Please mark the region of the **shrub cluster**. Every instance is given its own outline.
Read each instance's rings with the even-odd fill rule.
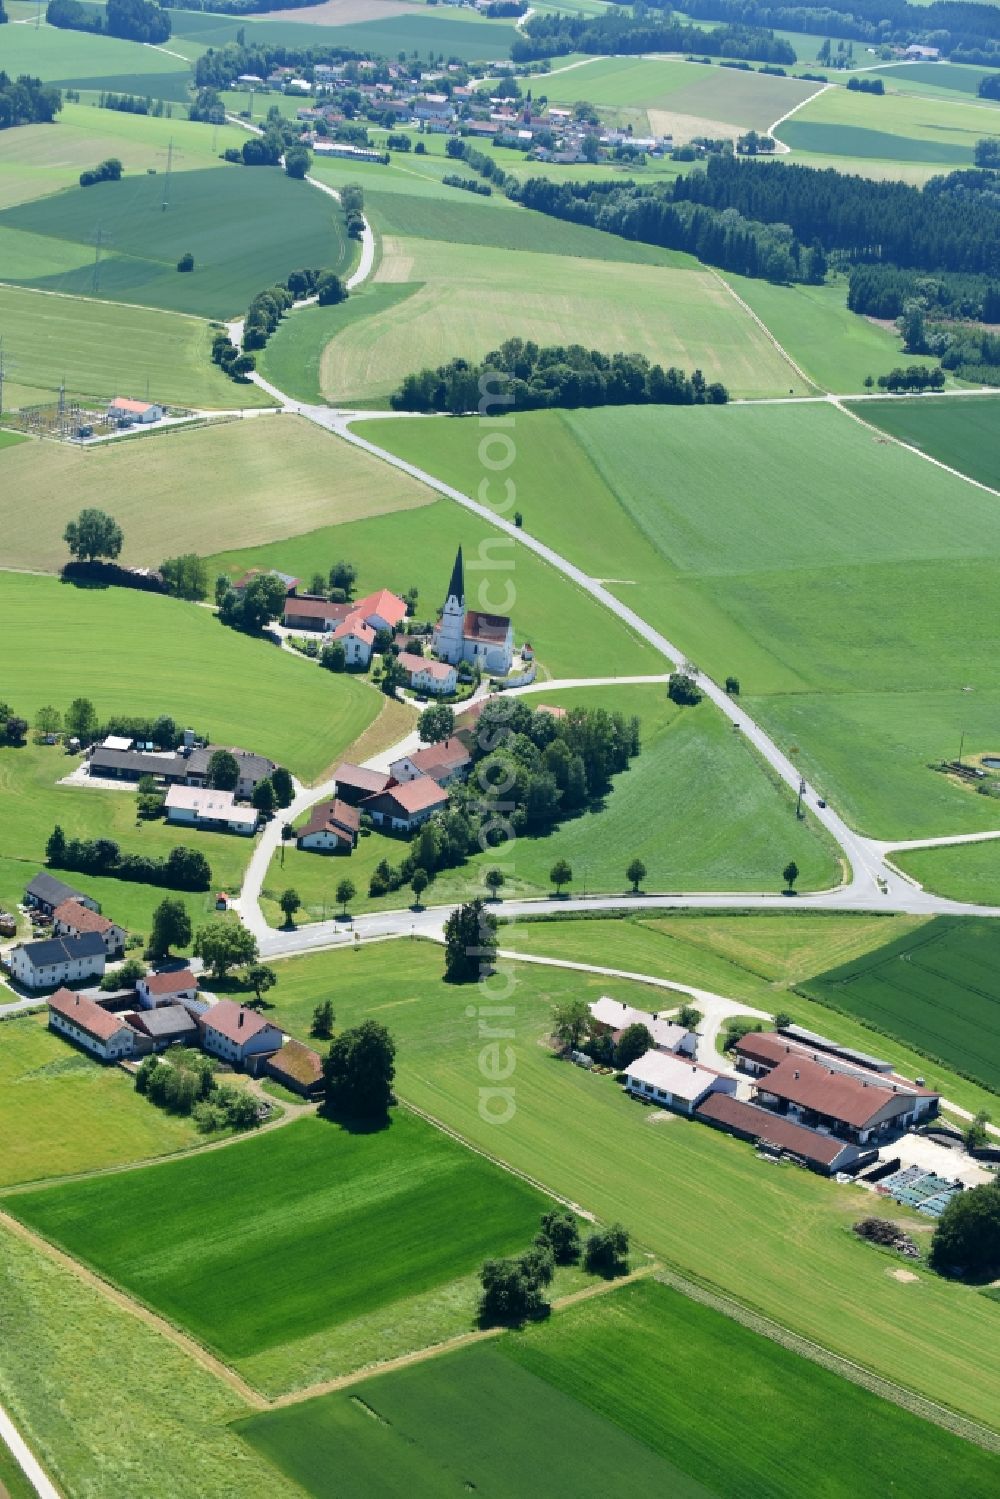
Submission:
[[[145,1057],[136,1072],[135,1089],[157,1106],[173,1113],[193,1117],[200,1132],[207,1133],[227,1127],[239,1130],[254,1128],[260,1123],[257,1100],[248,1092],[216,1083],[212,1059],[199,1053],[187,1051],[173,1051],[169,1063],[152,1054]]]
[[[122,178],[123,168],[121,161],[116,158],[108,158],[99,164],[96,168],[86,170],[79,175],[79,183],[81,187],[85,187],[106,181],[118,181]]]
[[[62,97],[59,89],[43,84],[41,80],[23,75],[14,80],[4,71],[0,69],[0,129],[35,123],[50,123],[62,106]]]
[[[184,890],[208,890],[212,884],[211,869],[203,853],[180,845],[173,848],[165,860],[144,855],[123,853],[116,841],[108,839],[67,839],[61,827],[56,825],[46,844],[47,864],[55,868]]]

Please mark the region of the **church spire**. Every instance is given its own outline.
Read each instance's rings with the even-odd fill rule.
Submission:
[[[459,603],[463,603],[465,594],[464,585],[464,571],[462,549],[459,545],[452,573],[451,579],[446,597],[455,597]]]

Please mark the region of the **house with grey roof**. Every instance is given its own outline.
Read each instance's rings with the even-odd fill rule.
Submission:
[[[70,886],[47,872],[40,872],[29,883],[24,894],[24,906],[46,916],[52,916],[57,907],[68,901],[75,901],[95,912],[100,913],[101,907],[99,902]]]
[[[105,973],[106,955],[104,940],[99,932],[87,932],[77,935],[66,935],[18,944],[7,953],[7,963],[12,977],[28,989],[34,990],[54,988],[59,985],[84,982],[92,978],[100,978]]]

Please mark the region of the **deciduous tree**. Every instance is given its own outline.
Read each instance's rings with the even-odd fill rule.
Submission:
[[[395,1073],[395,1044],[387,1029],[376,1021],[369,1019],[343,1032],[334,1039],[323,1065],[327,1107],[333,1116],[349,1120],[376,1120],[384,1117],[393,1100],[392,1085]]]
[[[99,558],[114,559],[120,554],[123,543],[123,533],[117,522],[103,511],[93,507],[85,507],[79,514],[76,520],[69,522],[64,532],[64,538],[73,557],[82,561],[93,561]]]
[[[192,940],[192,928],[187,909],[182,900],[167,897],[154,910],[148,950],[152,958],[165,958],[172,948],[186,947]]]
[[[198,930],[195,936],[193,952],[199,956],[217,979],[223,978],[231,968],[254,963],[258,956],[258,946],[253,934],[236,921],[217,920],[209,922]]]
[[[472,982],[493,971],[497,947],[497,918],[486,909],[483,899],[476,899],[462,905],[450,914],[445,923],[445,978],[454,983]]]

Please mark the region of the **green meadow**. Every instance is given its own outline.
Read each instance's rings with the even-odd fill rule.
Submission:
[[[413,1299],[473,1273],[487,1255],[502,1255],[528,1247],[548,1199],[403,1110],[397,1110],[382,1130],[354,1132],[312,1117],[225,1150],[202,1153],[146,1171],[121,1173],[7,1197],[8,1210],[237,1363],[265,1354],[255,1367],[272,1389],[278,1381],[308,1383],[312,1370],[296,1375],[295,1344],[395,1304],[402,1311]],[[236,1275],[242,1294],[220,1296],[220,1281]],[[475,1299],[468,1296],[464,1328],[474,1323]]]
[[[103,1068],[48,1029],[45,1014],[7,1020],[0,1027],[0,1125],[5,1143],[0,1172],[0,1187],[141,1160],[187,1148],[199,1140],[192,1121],[150,1106],[134,1089],[131,1079],[118,1068]]]
[[[609,687],[526,696],[526,703],[550,701],[563,707],[590,706],[640,717],[643,750],[596,806],[563,821],[545,837],[520,836],[515,843],[477,854],[460,867],[437,874],[422,898],[426,905],[450,903],[481,893],[485,869],[499,866],[506,875],[505,896],[527,898],[553,894],[548,874],[556,859],[567,858],[573,870],[572,894],[629,891],[624,869],[637,856],[647,865],[646,890],[774,890],[782,888],[780,872],[791,856],[798,862],[803,890],[837,883],[838,865],[815,825],[796,822],[792,798],[774,785],[755,756],[709,703],[687,710],[670,703],[663,685]],[[288,848],[282,867],[276,854],[265,884],[269,916],[277,926],[283,920],[276,902],[282,888],[293,885],[312,918],[336,911],[336,885],[348,874],[359,889],[355,910],[397,908],[412,898],[408,889],[372,900],[366,895],[371,874],[382,859],[397,865],[409,848],[406,841],[373,831],[363,838],[349,860]]]
[[[798,152],[845,158],[867,158],[924,163],[940,167],[971,166],[975,142],[997,130],[1000,115],[995,106],[950,95],[933,99],[901,94],[871,95],[831,86],[807,103],[792,118],[777,128],[778,138]]]
[[[405,940],[281,961],[271,1014],[294,1033],[306,1037],[316,1001],[331,996],[340,1028],[370,1014],[388,1027],[397,1041],[397,1089],[402,1099],[424,1109],[469,1140],[607,1221],[620,1219],[633,1231],[637,1259],[648,1249],[829,1348],[986,1422],[997,1419],[992,1390],[1000,1374],[1000,1304],[988,1304],[975,1290],[918,1271],[918,1282],[903,1284],[886,1274],[886,1262],[848,1232],[860,1209],[857,1188],[760,1162],[750,1146],[680,1118],[663,1118],[627,1099],[611,1078],[594,1076],[557,1059],[545,1044],[554,1005],[574,995],[593,999],[606,992],[643,1008],[662,1009],[663,990],[597,975],[505,962],[500,977],[483,991],[444,984],[440,947]],[[499,1096],[481,1094],[492,1082],[481,1070],[478,1004],[512,1005],[512,1069]],[[900,1210],[902,1220],[926,1231],[924,1219]],[[487,1122],[492,1109],[505,1123]]]
[[[1000,1094],[1000,984],[997,980],[1000,931],[993,921],[943,917],[866,955],[817,975],[805,983],[804,989],[826,1003],[872,1023],[893,1036],[900,1036],[928,1055]]]
[[[468,61],[508,58],[513,29],[510,20],[490,21],[469,10],[446,7],[421,7],[381,17],[365,5],[363,17],[331,14],[328,22],[322,17],[303,18],[278,12],[266,16],[213,14],[205,12],[172,11],[173,40],[195,42],[200,48],[223,45],[244,30],[248,46],[256,43],[291,47],[330,46],[395,58],[400,51],[428,60],[441,56]]]
[[[595,412],[522,414],[518,419],[516,466],[511,470],[526,528],[592,573],[718,680],[734,673],[750,710],[799,761],[808,780],[866,834],[900,839],[992,826],[991,802],[962,791],[929,766],[954,754],[964,729],[967,753],[992,748],[1000,685],[990,633],[968,630],[968,619],[991,615],[1000,525],[993,497],[942,472],[822,403],[803,406],[703,408],[608,408]],[[478,483],[475,425],[442,418],[358,427],[373,440],[472,493]]]
[[[431,504],[432,492],[353,446],[340,442],[313,424],[286,413],[280,416],[231,421],[137,437],[80,451],[66,444],[23,441],[0,456],[0,514],[6,563],[19,568],[55,571],[68,559],[64,527],[85,506],[101,507],[114,516],[124,531],[123,562],[157,567],[166,557],[191,548],[203,553],[228,545],[266,545],[294,533]],[[328,570],[334,555],[317,557],[308,570]],[[171,327],[180,321],[158,313],[138,314]]]
[[[257,354],[257,366],[263,377],[293,399],[313,404],[322,404],[321,374],[327,349],[335,339],[354,323],[367,324],[369,319],[388,314],[417,290],[418,286],[405,283],[369,283],[351,293],[348,300],[333,306],[312,306],[298,310],[283,319],[263,350]]]
[[[648,1279],[557,1313],[546,1323],[367,1381],[361,1392],[346,1390],[239,1421],[237,1432],[315,1499],[361,1499],[374,1491],[434,1496],[464,1487],[494,1499],[516,1499],[535,1491],[542,1472],[547,1495],[595,1498],[620,1491],[622,1479],[684,1499],[722,1499],[735,1491],[781,1499],[813,1490],[818,1469],[824,1496],[871,1496],[920,1482],[920,1475],[933,1470],[936,1490],[956,1498],[990,1493],[995,1458],[655,1281]],[[503,1432],[503,1462],[496,1462],[497,1432]]]
[[[172,101],[187,101],[190,71],[180,58],[170,56],[168,51],[113,37],[93,35],[46,26],[38,29],[31,25],[11,24],[3,39],[3,66],[12,78],[26,73],[62,87],[134,93]]]
[[[0,320],[4,328],[4,352],[15,364],[19,386],[32,387],[35,403],[53,402],[64,379],[67,388],[102,405],[116,395],[149,398],[171,405],[207,408],[266,405],[271,399],[255,385],[237,386],[211,361],[211,328],[203,319],[138,307],[124,306],[0,285]]]
[[[0,256],[10,249],[9,282],[73,294],[94,295],[95,236],[99,227],[105,251],[100,263],[100,297],[216,318],[240,315],[254,294],[303,265],[346,271],[353,256],[337,205],[327,196],[287,177],[280,169],[233,166],[224,171],[201,169],[171,175],[168,208],[164,210],[165,177],[144,175],[68,190],[35,202],[22,203],[0,213]],[[178,274],[175,262],[188,251],[195,257],[194,272]],[[46,256],[39,268],[34,257],[40,249]],[[295,236],[289,239],[288,222],[295,222]]]
[[[517,642],[531,641],[544,678],[660,673],[666,669],[662,657],[588,595],[533,554],[500,536],[494,529],[450,500],[440,499],[420,510],[352,520],[267,545],[216,554],[209,559],[211,575],[223,572],[235,575],[252,565],[275,567],[308,580],[316,570],[328,570],[333,560],[347,557],[358,567],[357,597],[382,586],[404,594],[413,585],[420,591],[415,615],[421,619],[433,619],[442,601],[457,547],[464,546],[469,606],[493,611],[510,606]],[[510,587],[514,588],[514,604],[509,606]],[[403,424],[382,422],[380,428]]]
[[[1000,906],[1000,843],[989,841],[980,843],[896,852],[891,855],[893,862],[932,892],[952,899],[989,905]]]
[[[895,399],[859,403],[851,408],[864,420],[978,481],[1000,490],[1000,395],[994,396],[970,396],[966,399],[943,398]]]
[[[306,780],[317,778],[375,718],[380,704],[378,695],[365,681],[313,670],[265,642],[222,627],[208,610],[162,596],[123,589],[83,589],[42,577],[8,573],[0,576],[0,637],[11,646],[4,673],[4,691],[11,704],[31,722],[39,708],[50,703],[63,708],[79,695],[89,695],[100,717],[114,712],[155,715],[165,712],[220,741],[265,753]],[[86,651],[80,660],[65,647],[71,638],[86,641]],[[81,788],[80,798],[93,794]]]

